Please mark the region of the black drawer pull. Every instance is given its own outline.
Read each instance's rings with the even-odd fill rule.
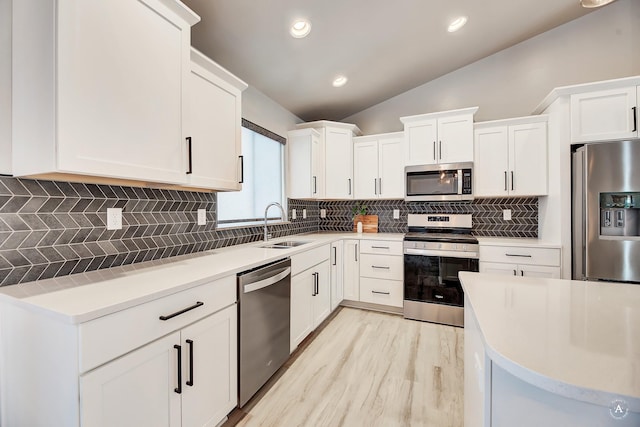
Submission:
[[[512,254],[506,253],[505,255],[509,257],[516,257],[531,258],[532,256],[533,255],[519,254]]]
[[[200,302],[198,301],[197,303],[192,306],[186,308],[176,312],[169,315],[164,316],[164,315],[159,317],[160,320],[165,321],[185,313],[189,311],[204,305],[204,302]]]
[[[633,107],[632,109],[633,113],[633,124],[634,126],[632,132],[636,132],[637,130],[637,107]]]
[[[192,138],[187,136],[186,140],[188,144],[188,170],[185,174],[192,174],[193,169],[192,166]]]
[[[179,345],[174,345],[174,349],[178,350],[177,351],[177,377],[178,385],[174,390],[175,393],[180,394],[182,393],[182,359],[181,346]]]
[[[372,290],[371,292],[375,294],[390,295],[390,292],[384,292]]]
[[[370,248],[375,249],[384,249],[388,250],[391,248],[388,246],[373,246]]]
[[[194,348],[193,345],[193,340],[187,339],[186,342],[189,346],[189,379],[190,380],[186,381],[186,385],[191,386],[195,385],[193,380],[194,378],[193,359]]]
[[[371,267],[375,269],[383,269],[388,270],[391,268],[387,266],[378,266],[372,265]]]
[[[240,179],[239,183],[244,183],[244,157],[245,156],[241,155],[239,156],[238,156],[240,160],[240,168],[241,172],[240,175]]]

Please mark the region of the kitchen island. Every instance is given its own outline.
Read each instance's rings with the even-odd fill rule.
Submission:
[[[620,283],[590,282],[505,276],[465,272],[460,275],[465,294],[465,426],[598,426],[640,426],[640,286]]]

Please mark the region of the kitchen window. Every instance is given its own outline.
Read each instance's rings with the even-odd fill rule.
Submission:
[[[217,199],[218,228],[252,225],[264,220],[264,210],[269,203],[274,202],[281,203],[286,210],[284,198],[284,147],[285,139],[261,127],[243,119],[242,128],[243,179],[242,190],[238,192],[218,192]],[[269,220],[282,220],[279,210],[274,208],[269,211]]]

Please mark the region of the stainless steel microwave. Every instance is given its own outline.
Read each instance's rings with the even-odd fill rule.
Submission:
[[[466,162],[464,163],[424,165],[405,167],[405,201],[450,201],[473,200],[473,162]]]

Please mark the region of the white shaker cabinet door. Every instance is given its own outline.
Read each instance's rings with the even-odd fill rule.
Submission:
[[[344,241],[341,240],[331,243],[331,252],[330,256],[331,264],[331,310],[335,310],[340,304],[344,298],[343,264],[344,264],[343,256],[344,250]]]
[[[401,136],[390,138],[381,138],[378,143],[378,160],[379,182],[378,189],[379,197],[387,199],[404,197],[404,167],[403,140]]]
[[[508,155],[508,134],[506,126],[497,126],[497,127],[478,129],[475,132],[475,137],[474,186],[474,196],[479,197],[504,196],[508,195],[509,172]]]
[[[638,137],[637,123],[638,119],[637,102],[637,86],[584,93],[571,95],[571,143],[614,140]]]
[[[359,142],[354,144],[354,172],[355,194],[355,199],[371,199],[379,197],[378,165],[378,143],[376,140],[367,142]]]
[[[526,277],[551,278],[560,278],[561,268],[559,267],[543,266],[535,265],[519,265],[519,275]]]
[[[543,195],[547,194],[547,127],[545,122],[509,126],[509,161],[511,168],[509,190],[511,196],[520,196]]]
[[[325,197],[329,199],[349,199],[353,198],[353,149],[352,134],[351,130],[326,128],[325,133],[325,163],[326,167],[325,182]]]
[[[344,264],[343,268],[344,274],[344,300],[359,301],[360,299],[360,275],[359,260],[360,256],[359,251],[359,240],[344,240]]]
[[[290,311],[291,315],[290,336],[290,352],[293,352],[304,339],[313,329],[313,309],[312,304],[314,281],[313,271],[310,269],[302,272],[296,275],[291,278],[291,294]]]
[[[181,330],[183,356],[182,363],[183,370],[182,417],[182,427],[190,427],[213,426],[218,425],[237,404],[237,307],[235,304]]]
[[[241,95],[238,89],[223,81],[204,66],[219,67],[197,51],[193,51],[189,87],[188,135],[191,139],[191,147],[188,146],[191,163],[188,185],[195,187],[220,190],[241,190],[240,156],[241,152]]]
[[[419,165],[434,164],[438,163],[437,143],[438,135],[438,123],[436,119],[433,119],[405,125],[405,165]]]
[[[479,266],[479,272],[484,273],[514,276],[518,274],[518,264],[499,263],[491,262],[486,262],[480,261]]]
[[[316,283],[317,281],[315,292],[312,292],[313,314],[313,329],[315,329],[322,321],[328,317],[331,312],[331,298],[330,275],[330,264],[328,260],[312,268],[313,272],[316,273]]]
[[[438,162],[443,164],[473,161],[473,115],[462,115],[458,116],[438,118]]]
[[[57,154],[59,171],[100,176],[172,183],[184,183],[186,179],[187,146],[183,129],[184,107],[187,103],[185,86],[188,78],[190,47],[190,25],[158,0],[132,1],[93,1],[70,0],[57,3],[57,109],[58,131]]]
[[[96,369],[80,377],[81,426],[104,427],[116,426],[121,427],[160,426],[181,427],[181,394],[176,393],[176,388],[180,387],[178,380],[178,356],[180,340],[180,332],[175,332]]]

